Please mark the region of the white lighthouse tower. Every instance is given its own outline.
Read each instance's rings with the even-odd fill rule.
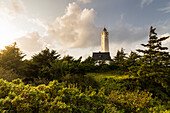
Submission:
[[[92,57],[96,60],[96,64],[97,63],[104,60],[106,64],[109,64],[112,60],[110,56],[109,47],[109,33],[108,33],[106,28],[104,28],[101,34],[101,51],[97,52],[93,52],[93,56]]]
[[[108,33],[106,28],[104,28],[102,33],[101,34],[101,52],[109,52],[109,33]]]

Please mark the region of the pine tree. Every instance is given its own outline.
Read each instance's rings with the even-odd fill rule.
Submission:
[[[126,53],[125,53],[123,48],[121,48],[120,52],[118,49],[116,56],[114,58],[115,63],[120,64],[121,64],[125,61],[126,57]]]
[[[123,48],[122,47],[120,51],[118,50],[116,55],[113,60],[114,62],[121,70],[126,71],[126,69],[124,68],[126,68],[125,64],[126,65],[125,61],[127,57],[126,58],[126,53],[125,53]]]
[[[148,49],[143,50],[139,49],[137,51],[144,54],[142,57],[142,63],[139,70],[137,74],[139,75],[142,86],[145,89],[150,89],[151,92],[157,96],[161,96],[159,97],[163,98],[167,97],[163,94],[167,94],[169,93],[169,89],[170,77],[168,76],[170,72],[170,57],[169,52],[165,51],[169,48],[165,47],[162,47],[162,41],[163,41],[169,38],[169,36],[167,37],[158,38],[157,35],[157,33],[155,33],[156,28],[153,29],[152,25],[150,28],[150,31],[148,44],[140,44],[143,46]],[[156,89],[160,89],[159,91]],[[162,93],[163,92],[165,93]]]
[[[40,53],[36,54],[33,56],[32,57],[33,62],[38,64],[39,65],[40,65],[43,66],[41,65],[50,66],[50,63],[55,61],[55,60],[60,58],[60,54],[58,54],[55,50],[51,50],[50,52],[50,49],[46,47],[46,49],[42,50]]]
[[[143,70],[139,71],[139,73],[137,73],[141,76],[142,75],[146,75],[146,77],[149,73],[150,74],[154,72],[158,74],[168,74],[169,67],[170,63],[170,57],[169,52],[165,51],[165,50],[169,49],[166,47],[162,47],[162,41],[163,41],[169,38],[170,37],[165,37],[159,38],[155,35],[157,35],[157,33],[155,33],[156,28],[152,29],[154,28],[151,26],[150,31],[148,44],[140,44],[148,49],[144,50],[142,50],[138,49],[137,51],[143,53],[144,55],[142,61],[143,59],[143,63],[142,66]]]
[[[128,69],[129,73],[127,73],[131,76],[132,75],[133,76],[137,76],[137,71],[139,70],[140,64],[140,55],[139,55],[135,52],[131,51],[130,55],[129,56],[126,60],[126,66]]]
[[[127,67],[136,66],[137,64],[138,59],[139,61],[140,56],[135,52],[131,51],[130,55],[129,56],[126,61],[127,65]]]

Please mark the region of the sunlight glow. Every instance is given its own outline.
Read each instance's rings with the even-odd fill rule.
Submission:
[[[14,37],[15,39],[18,35],[15,25],[14,27],[13,24],[7,21],[1,20],[0,21],[0,49],[3,49],[5,45],[6,46],[7,46],[13,43],[14,41]]]

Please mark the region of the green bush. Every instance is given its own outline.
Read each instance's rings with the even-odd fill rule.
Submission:
[[[19,79],[17,79],[11,82],[8,82],[4,80],[0,79],[0,112],[23,113],[23,112],[30,113],[46,113],[44,112],[51,113],[89,113],[87,112],[96,113],[108,113],[113,112],[111,113],[128,112],[164,112],[162,111],[168,112],[167,108],[158,103],[156,100],[151,97],[151,93],[142,91],[141,92],[137,91],[136,92],[124,91],[112,91],[110,95],[109,96],[105,95],[105,88],[99,89],[101,90],[96,90],[90,87],[88,88],[83,92],[78,89],[75,85],[71,85],[71,84],[66,87],[65,83],[59,83],[59,82],[55,80],[50,82],[48,85],[42,84],[38,86],[24,85],[24,83]]]
[[[22,83],[20,79],[15,80],[12,82],[8,82],[1,79],[0,82],[0,111],[3,112],[14,112],[21,113],[25,112],[30,113],[37,113],[48,112],[52,113],[59,112],[63,113],[80,112],[103,112],[108,102],[107,98],[102,91],[98,92],[98,93],[92,89],[85,92],[84,93],[75,87],[65,87],[65,85],[61,83],[58,83],[58,81],[52,81],[47,85],[42,84],[36,87],[29,85],[24,85],[23,82]]]
[[[100,88],[99,83],[100,82],[97,82],[94,78],[90,76],[80,75],[74,74],[76,75],[67,74],[67,75],[62,77],[62,82],[65,82],[67,86],[70,84],[76,84],[79,89],[83,91],[90,86],[93,88],[99,89]]]
[[[117,107],[118,109],[128,113],[133,112],[133,113],[146,112],[144,113],[153,112],[161,112],[165,111],[165,107],[159,104],[159,102],[155,99],[151,98],[152,94],[148,92],[142,91],[139,92],[139,90],[132,92],[127,91],[125,92],[120,91],[116,90],[118,91],[112,91],[110,95],[109,94],[109,99],[113,105]],[[155,106],[157,107],[154,107]]]
[[[11,70],[7,70],[1,67],[0,68],[0,79],[5,79],[3,80],[11,81],[17,78],[18,78],[17,74],[16,74]]]

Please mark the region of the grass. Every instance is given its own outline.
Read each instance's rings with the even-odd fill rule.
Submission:
[[[94,79],[103,78],[107,78],[120,79],[124,79],[133,78],[137,78],[133,76],[125,75],[115,74],[115,72],[107,72],[105,73],[87,73],[86,76],[90,76],[96,78]]]

